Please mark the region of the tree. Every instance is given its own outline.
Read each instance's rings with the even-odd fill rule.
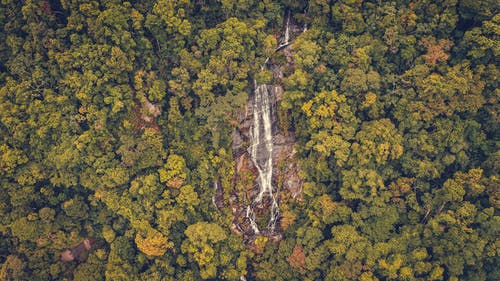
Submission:
[[[1,267],[0,276],[2,279],[7,281],[14,280],[22,279],[27,277],[27,275],[25,271],[26,263],[22,260],[16,256],[12,255],[8,255],[5,261],[2,265]]]
[[[135,237],[135,242],[139,250],[149,256],[161,256],[165,253],[167,249],[173,246],[172,242],[168,242],[167,238],[162,234],[157,231],[151,230],[144,236],[138,232]]]
[[[186,163],[183,157],[178,155],[172,154],[169,155],[165,164],[163,168],[159,170],[160,180],[162,182],[166,182],[167,186],[175,188],[180,188],[187,176],[187,171]]]
[[[220,260],[221,248],[219,244],[227,238],[225,231],[219,226],[215,224],[204,222],[198,222],[187,227],[185,234],[188,239],[182,243],[181,250],[182,248],[183,253],[190,254],[198,264],[201,270],[202,270],[201,275],[203,279],[214,278],[217,274],[217,270],[218,260]]]
[[[291,266],[301,272],[304,272],[306,264],[305,260],[306,258],[303,248],[297,245],[296,245],[292,253],[287,259]]]
[[[498,249],[499,166],[498,133],[498,101],[499,5],[494,1],[447,0],[394,1],[252,0],[34,1],[2,0],[0,4],[0,71],[0,280],[199,280],[203,279],[296,280],[500,280]],[[272,128],[275,155],[284,142],[293,154],[287,166],[276,163],[272,185],[278,188],[279,226],[272,235],[240,235],[236,222],[248,230],[243,212],[254,194],[253,177],[234,176],[235,142],[246,144],[248,139],[236,140],[232,130],[246,131],[251,118],[244,110],[255,87],[264,84],[274,88]],[[83,237],[97,238],[97,246],[85,262],[55,263],[59,253],[80,243]],[[300,183],[294,191],[280,188],[286,180]],[[256,216],[265,220],[265,205],[253,206]],[[287,28],[289,44],[281,47]]]
[[[329,156],[333,151],[337,166],[343,167],[350,152],[350,140],[353,138],[357,121],[354,116],[350,108],[346,103],[346,97],[343,95],[339,95],[334,91],[328,92],[323,90],[312,99],[302,105],[302,110],[308,118],[308,124],[312,130],[311,135],[311,140],[307,143],[307,147],[312,148],[324,156]]]

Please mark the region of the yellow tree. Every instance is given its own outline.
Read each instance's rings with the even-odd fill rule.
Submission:
[[[226,232],[219,226],[213,223],[199,222],[186,227],[185,233],[188,239],[183,242],[181,248],[184,253],[192,255],[195,260],[201,268],[201,275],[203,279],[214,278],[217,276],[217,266],[221,258],[221,248],[219,243],[227,239]]]
[[[135,241],[138,249],[142,252],[149,256],[160,256],[164,255],[168,248],[173,248],[173,243],[168,241],[167,237],[166,237],[161,233],[152,229],[145,234],[147,235],[142,235],[141,233],[137,233],[135,237]]]

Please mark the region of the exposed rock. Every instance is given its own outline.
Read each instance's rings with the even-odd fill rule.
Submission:
[[[146,97],[143,102],[143,106],[148,109],[148,114],[154,117],[157,117],[161,115],[161,110],[159,106],[157,105],[152,104]]]
[[[96,239],[92,238],[84,238],[83,241],[76,246],[65,250],[60,254],[60,258],[62,262],[70,262],[75,260],[81,262],[85,261],[87,257],[88,253],[91,249],[92,245],[96,243]]]
[[[159,127],[156,122],[156,118],[161,115],[162,112],[160,106],[152,103],[145,97],[140,97],[137,99],[135,99],[134,114],[133,123],[138,131],[141,131],[147,128],[152,128],[159,131]]]
[[[235,176],[235,191],[231,199],[232,212],[235,218],[231,228],[236,234],[241,235],[251,244],[258,235],[265,235],[272,241],[279,241],[281,237],[281,228],[279,224],[279,217],[277,228],[266,225],[270,210],[276,204],[270,196],[265,196],[260,200],[256,199],[259,192],[259,172],[250,154],[251,131],[254,118],[252,104],[254,97],[250,96],[248,104],[238,117],[239,126],[232,133],[233,142],[232,146],[234,159],[236,163]],[[294,157],[295,151],[293,147],[295,143],[293,132],[281,132],[278,126],[277,107],[283,96],[283,88],[279,85],[265,85],[270,97],[272,122],[272,184],[274,196],[279,206],[289,200],[301,201],[302,182],[299,176],[300,168]],[[270,65],[274,76],[282,77],[282,68]],[[258,228],[254,225],[258,223]],[[279,216],[279,212],[275,214]]]

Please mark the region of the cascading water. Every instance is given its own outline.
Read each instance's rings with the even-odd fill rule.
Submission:
[[[259,234],[260,232],[260,231],[255,220],[255,216],[252,207],[249,205],[246,210],[246,218],[249,219],[250,223],[250,225],[255,234]]]
[[[266,84],[256,86],[253,107],[253,123],[251,133],[251,139],[250,154],[254,163],[258,170],[259,174],[258,182],[259,182],[260,191],[255,201],[260,203],[265,192],[272,194],[272,152],[273,148],[272,139],[272,128],[271,105],[269,98],[269,92]]]
[[[218,193],[219,185],[218,187],[218,182],[217,180],[213,182],[214,189],[214,193],[212,197],[212,202],[214,206],[214,207],[218,209],[217,203],[216,201],[216,197]]]
[[[290,12],[288,12],[288,15],[285,23],[284,36],[282,40],[283,40],[280,44],[275,50],[276,51],[278,51],[287,46],[291,44],[290,37]],[[266,59],[266,65],[267,63],[269,59],[270,58]]]
[[[268,225],[268,232],[273,233],[279,213],[277,200],[273,192],[272,180],[273,170],[273,161],[272,157],[273,151],[272,108],[272,102],[270,96],[270,92],[265,84],[259,85],[254,81],[255,87],[253,106],[253,121],[250,133],[250,142],[249,153],[254,164],[258,172],[258,181],[259,192],[253,201],[251,205],[247,206],[247,211],[246,216],[249,220],[253,230],[257,235],[259,231],[252,208],[257,205],[261,205],[264,197],[269,198],[271,202],[270,211],[270,217]]]
[[[234,218],[231,230],[251,241],[258,235],[264,235],[276,241],[281,240],[281,235],[275,226],[279,221],[279,190],[272,182],[277,181],[283,174],[287,180],[282,182],[284,189],[291,191],[294,198],[301,191],[300,180],[297,175],[298,168],[293,159],[293,137],[283,135],[279,130],[273,130],[273,123],[277,123],[276,103],[283,90],[279,84],[274,85],[258,84],[254,79],[254,92],[251,99],[238,119],[240,126],[233,131],[233,151],[236,161],[235,183],[245,183],[244,187],[236,190],[229,198]],[[287,10],[283,22],[282,35],[279,39],[279,44],[274,51],[279,52],[283,51],[289,65],[292,65],[290,46],[293,42],[292,36],[296,34],[299,29],[293,22],[291,11]],[[277,81],[282,78],[284,66],[277,64],[272,57],[268,57],[261,66],[261,70],[269,69]],[[256,177],[253,186],[247,186],[248,174]],[[273,166],[286,167],[286,169],[273,172]],[[214,187],[214,192],[222,189],[220,185]],[[282,166],[283,161],[292,160],[292,162]],[[222,205],[215,199],[216,206]]]
[[[285,28],[284,43],[282,44],[288,44],[290,40],[290,12],[289,10],[287,17]]]

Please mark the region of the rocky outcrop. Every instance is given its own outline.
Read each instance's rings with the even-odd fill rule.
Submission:
[[[258,196],[259,190],[257,181],[259,174],[249,152],[250,138],[250,133],[254,114],[249,105],[247,109],[241,113],[238,119],[239,125],[233,132],[233,150],[235,161],[235,182],[236,190],[232,196],[231,205],[235,219],[232,228],[234,232],[244,236],[247,240],[252,240],[256,234],[249,220],[247,210],[247,206],[252,205],[252,201]],[[272,162],[273,170],[272,180],[273,192],[276,196],[279,205],[284,204],[285,201],[294,200],[301,201],[302,182],[299,175],[300,169],[298,164],[294,157],[295,151],[294,149],[295,139],[292,132],[283,132],[279,131],[278,126],[277,114],[273,114]],[[258,234],[267,236],[275,240],[280,240],[280,231],[279,222],[274,232],[270,233],[266,227],[267,219],[272,202],[264,197],[261,204],[253,205],[255,220],[262,231]],[[282,92],[281,87],[272,85],[268,87],[273,97],[279,97]],[[274,98],[273,103],[276,108],[278,100]]]
[[[60,258],[62,262],[69,262],[73,261],[84,262],[87,258],[88,253],[91,251],[92,245],[96,243],[97,240],[94,238],[85,238],[82,242],[75,246],[75,247],[64,250],[60,255]]]
[[[294,148],[295,140],[293,132],[283,132],[279,130],[277,109],[284,93],[281,85],[275,84],[273,85],[256,85],[247,105],[237,118],[238,124],[232,134],[233,142],[232,146],[235,165],[234,189],[230,198],[230,203],[234,219],[232,230],[250,242],[258,235],[264,235],[273,240],[281,239],[280,217],[276,205],[285,204],[291,200],[301,201],[302,182],[300,178],[300,168],[294,156],[295,152]],[[263,161],[263,156],[255,154],[255,137],[251,135],[256,133],[254,128],[256,120],[254,114],[262,114],[256,106],[257,102],[254,95],[260,95],[263,91],[268,94],[270,106],[272,125],[272,149],[266,151],[272,151],[272,166],[271,191],[265,191],[266,195],[262,197],[262,179],[259,179],[259,174],[262,175],[262,166],[257,167],[256,162]],[[275,81],[280,81],[283,76],[283,68],[289,67],[292,63],[290,42],[285,42],[282,41],[276,52],[283,52],[287,58],[287,65],[275,65],[272,60],[267,60],[266,67],[271,70]],[[275,222],[273,216],[278,216]],[[262,142],[258,145],[263,146]]]

